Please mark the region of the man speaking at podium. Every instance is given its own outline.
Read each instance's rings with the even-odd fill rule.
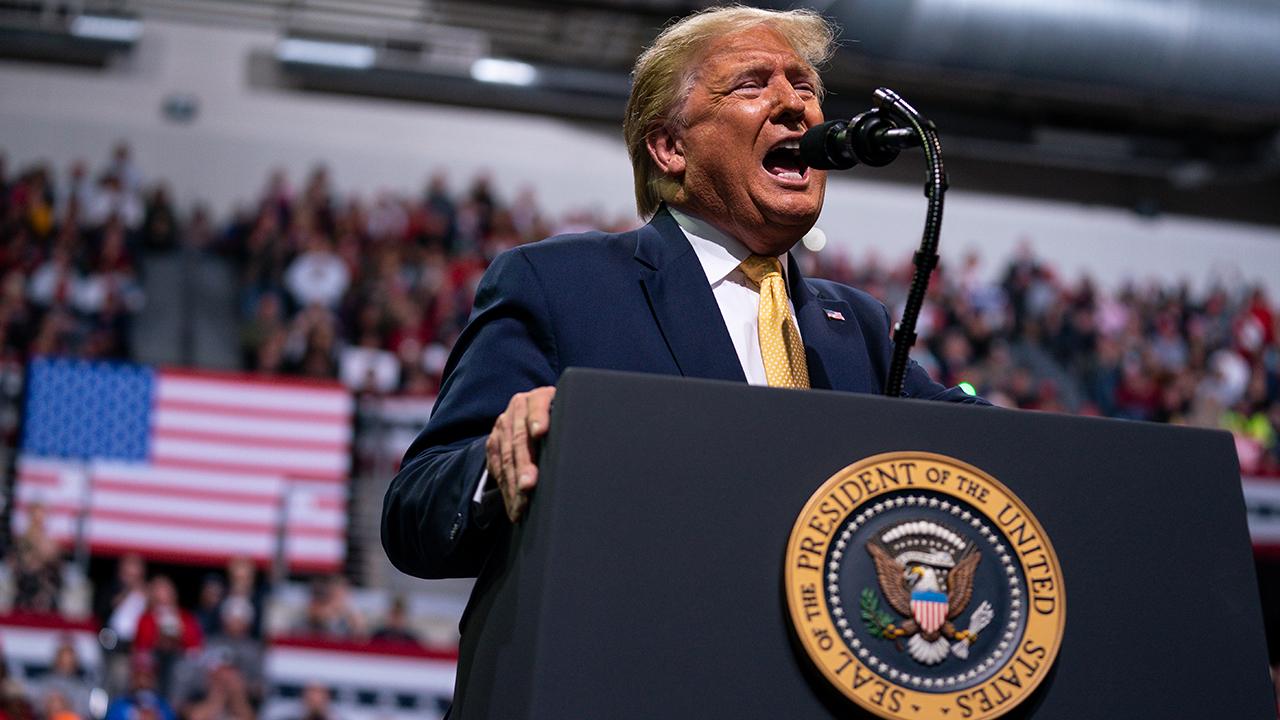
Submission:
[[[802,277],[789,251],[813,226],[823,205],[826,175],[801,163],[797,145],[805,130],[823,122],[821,81],[816,68],[829,59],[835,45],[832,27],[816,13],[731,7],[702,11],[667,28],[637,60],[623,130],[633,166],[638,211],[652,220],[639,230],[616,234],[590,233],[558,237],[508,251],[493,261],[477,292],[473,316],[453,349],[433,416],[410,448],[385,498],[381,539],[392,562],[405,573],[430,578],[476,576],[495,542],[520,517],[538,480],[537,447],[548,430],[555,383],[566,368],[576,366],[718,379],[773,386],[881,393],[888,372],[891,348],[889,316],[879,300],[848,286]],[[912,362],[904,386],[905,396],[967,402],[983,402],[935,383]]]

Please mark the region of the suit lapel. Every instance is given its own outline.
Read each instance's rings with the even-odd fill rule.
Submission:
[[[796,314],[797,324],[805,346],[811,386],[817,388],[877,394],[880,390],[874,383],[874,370],[869,364],[867,347],[861,328],[847,302],[823,296],[819,290],[803,278],[792,254],[789,264],[790,291]]]
[[[635,259],[641,264],[640,279],[655,320],[680,371],[684,376],[745,382],[745,377],[719,308],[700,263],[689,242],[673,218],[663,208],[658,211],[650,223],[638,231]]]

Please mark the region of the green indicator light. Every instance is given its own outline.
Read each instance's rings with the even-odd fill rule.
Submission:
[[[971,396],[976,396],[976,391],[973,385],[967,382],[961,382],[958,386],[962,391]]]

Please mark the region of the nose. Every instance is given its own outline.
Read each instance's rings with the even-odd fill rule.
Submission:
[[[775,122],[784,123],[797,121],[804,117],[806,106],[805,101],[790,82],[783,80],[778,85],[773,108],[772,118]]]

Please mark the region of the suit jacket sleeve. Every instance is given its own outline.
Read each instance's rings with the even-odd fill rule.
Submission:
[[[485,442],[496,417],[505,410],[513,394],[556,383],[560,373],[546,301],[536,270],[519,248],[497,257],[480,282],[471,319],[454,346],[444,372],[445,379],[428,424],[410,446],[384,500],[381,532],[383,545],[392,563],[404,573],[427,578],[478,576],[504,518],[490,524],[472,500],[485,467]]]

